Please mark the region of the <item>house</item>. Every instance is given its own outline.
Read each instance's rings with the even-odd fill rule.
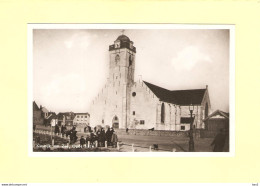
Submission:
[[[228,132],[229,128],[229,113],[224,112],[220,110],[216,110],[206,118],[203,120],[205,123],[205,129],[208,131],[212,131],[217,132],[221,129],[226,129]]]
[[[36,125],[43,125],[44,121],[44,117],[42,111],[38,106],[34,100],[33,103],[33,124]]]
[[[69,126],[73,126],[73,122],[75,115],[73,112],[65,112],[61,113],[58,113],[57,117],[58,121],[58,125],[60,126],[63,125]]]
[[[54,123],[57,123],[58,119],[57,121],[58,118],[55,112],[48,112],[48,114],[46,118],[44,120],[44,124],[45,126],[49,126]]]
[[[75,113],[75,116],[73,120],[73,125],[80,126],[85,126],[83,127],[89,126],[90,114],[88,113]]]

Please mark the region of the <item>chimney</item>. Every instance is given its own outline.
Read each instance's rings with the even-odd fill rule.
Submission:
[[[40,105],[40,109],[42,109],[42,105]]]
[[[206,89],[208,89],[208,85],[206,85]]]

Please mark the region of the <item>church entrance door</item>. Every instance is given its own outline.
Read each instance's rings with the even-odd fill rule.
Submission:
[[[119,127],[119,120],[117,116],[114,116],[113,120],[112,121],[112,127],[116,129],[120,128]]]

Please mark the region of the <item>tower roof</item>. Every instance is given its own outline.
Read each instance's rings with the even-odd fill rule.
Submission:
[[[122,42],[130,42],[130,39],[125,35],[121,35],[115,40],[120,40]]]

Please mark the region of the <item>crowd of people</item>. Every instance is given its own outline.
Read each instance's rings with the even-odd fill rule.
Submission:
[[[106,128],[100,127],[94,127],[93,130],[90,126],[86,126],[84,130],[84,133],[86,133],[86,137],[84,139],[84,136],[81,136],[80,141],[80,145],[82,148],[85,144],[87,147],[89,143],[90,147],[95,147],[97,142],[97,146],[100,147],[105,147],[105,145],[110,146],[116,147],[117,146],[118,138],[116,133],[112,127],[111,128],[107,126]],[[76,142],[78,138],[77,135],[77,131],[75,126],[73,126],[69,131],[65,125],[63,125],[60,127],[56,124],[54,129],[54,133],[57,134],[62,134],[62,136],[65,136],[70,138],[70,143],[72,144]]]
[[[117,146],[118,138],[116,133],[113,128],[107,127],[106,130],[104,128],[100,128],[94,127],[94,130],[90,130],[87,132],[86,133],[86,137],[85,139],[82,135],[80,141],[80,146],[82,147],[89,144],[91,148],[92,147],[95,147],[96,145],[99,147],[105,147],[105,145],[110,146],[116,147]],[[98,144],[95,144],[96,143]]]

